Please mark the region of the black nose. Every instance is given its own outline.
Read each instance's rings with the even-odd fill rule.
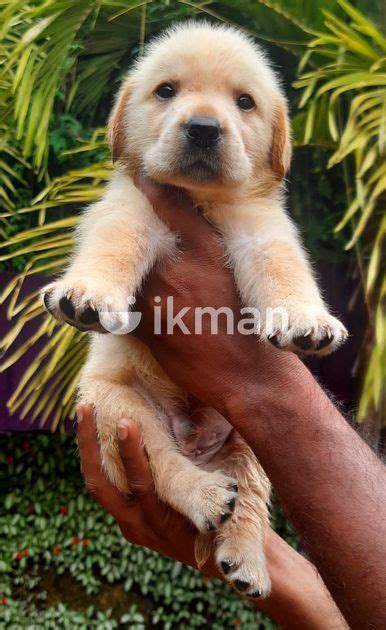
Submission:
[[[221,129],[219,123],[213,118],[202,116],[195,117],[192,117],[188,122],[186,126],[186,133],[187,137],[191,143],[201,148],[208,148],[214,146],[219,140],[221,136]]]

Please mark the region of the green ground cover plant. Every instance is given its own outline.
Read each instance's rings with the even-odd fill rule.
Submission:
[[[81,476],[74,434],[35,434],[2,435],[0,440],[0,628],[38,630],[70,628],[97,628],[101,630],[119,627],[140,630],[147,628],[175,629],[206,628],[224,630],[240,627],[246,630],[254,628],[273,629],[275,624],[258,613],[220,581],[207,578],[195,570],[125,541],[112,517],[91,499],[87,493]],[[292,543],[297,544],[290,527],[280,512],[275,510],[275,521],[277,530]]]

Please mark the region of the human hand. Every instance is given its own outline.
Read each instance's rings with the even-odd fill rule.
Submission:
[[[386,582],[385,564],[380,561],[385,550],[385,468],[351,428],[297,356],[271,347],[252,337],[239,334],[227,335],[224,320],[216,336],[210,334],[209,326],[203,328],[203,335],[182,335],[177,329],[174,335],[153,335],[147,324],[152,318],[152,296],[174,295],[176,311],[184,306],[229,306],[236,312],[239,306],[231,272],[223,265],[223,251],[214,231],[187,199],[175,191],[157,187],[142,177],[140,185],[160,217],[181,236],[182,254],[178,260],[156,268],[144,289],[143,308],[145,325],[140,332],[160,363],[175,382],[221,412],[252,448],[276,490],[283,506],[300,535],[306,548],[351,627],[385,627],[385,611],[382,598]],[[371,572],[363,573],[363,566],[371,566]],[[365,543],[372,540],[370,549]],[[323,627],[335,627],[326,623]]]
[[[236,325],[240,317],[240,305],[231,270],[224,264],[224,250],[215,229],[204,219],[187,195],[180,190],[157,185],[144,176],[139,176],[137,183],[149,199],[156,213],[173,231],[178,233],[181,254],[177,259],[157,265],[147,280],[142,294],[138,299],[136,309],[142,311],[142,322],[135,332],[151,349],[156,358],[174,382],[207,404],[214,407],[228,418],[237,415],[232,413],[234,405],[241,401],[245,404],[246,395],[268,405],[282,397],[283,388],[295,389],[306,369],[296,356],[265,343],[260,343],[256,337],[239,333]],[[176,326],[171,335],[166,332],[166,300],[170,295],[174,299],[174,314],[187,307],[190,309],[183,319],[190,331],[194,331],[193,311],[195,307],[210,307],[217,309],[226,306],[234,312],[235,334],[227,334],[226,320],[224,316],[219,317],[218,334],[211,334],[209,317],[203,317],[202,334],[185,334]],[[161,307],[161,334],[154,334],[154,296],[159,296],[162,300],[156,304]]]
[[[82,469],[87,487],[91,494],[116,520],[124,537],[132,543],[147,547],[184,563],[196,567],[194,548],[197,531],[182,515],[160,501],[156,495],[147,457],[142,445],[138,427],[131,421],[122,419],[118,423],[118,440],[121,457],[131,492],[131,496],[123,496],[109,481],[102,470],[100,454],[92,407],[84,403],[78,406],[78,437]],[[345,624],[313,566],[295,551],[269,528],[266,538],[266,555],[272,583],[272,591],[269,598],[252,602],[285,628],[323,629],[327,627],[332,629],[346,628]],[[211,557],[202,570],[208,575],[223,579]]]
[[[194,544],[197,532],[193,524],[173,509],[160,501],[157,496],[147,458],[142,443],[139,429],[133,421],[123,420],[119,421],[117,434],[120,453],[131,494],[127,496],[122,495],[108,479],[102,469],[100,453],[92,406],[82,403],[77,407],[78,427],[78,440],[83,474],[89,492],[117,521],[124,537],[131,542],[151,549],[195,567]],[[214,563],[208,565],[207,570],[212,575],[219,575]]]

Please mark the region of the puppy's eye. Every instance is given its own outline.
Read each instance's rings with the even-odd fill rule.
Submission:
[[[157,87],[155,91],[155,95],[159,98],[163,100],[169,99],[174,97],[176,94],[176,92],[173,86],[169,83],[163,83]]]
[[[249,95],[247,94],[243,94],[238,97],[237,101],[236,101],[239,108],[245,111],[249,111],[255,108],[255,102],[253,98]]]

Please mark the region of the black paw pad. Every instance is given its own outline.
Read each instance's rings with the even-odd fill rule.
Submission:
[[[279,347],[280,344],[279,339],[279,335],[277,334],[273,334],[268,337],[269,342],[274,346],[277,347]]]
[[[262,594],[260,590],[256,590],[255,592],[248,594],[248,597],[254,598],[258,598],[261,597],[261,593]]]
[[[84,310],[84,312],[80,315],[79,320],[82,324],[88,325],[96,323],[99,321],[99,315],[97,311],[95,310],[90,306]]]
[[[227,503],[228,506],[232,513],[234,511],[235,507],[236,501],[235,497],[232,497]]]
[[[232,513],[230,512],[222,512],[220,518],[220,522],[223,523],[227,521],[231,516]]]
[[[75,310],[71,300],[66,297],[62,297],[59,302],[59,306],[61,310],[68,319],[74,320],[75,318]]]
[[[44,305],[47,311],[51,313],[52,312],[50,302],[50,295],[49,293],[45,293],[43,296],[43,299]]]
[[[302,350],[307,350],[312,348],[313,346],[313,339],[311,334],[310,334],[306,336],[301,335],[293,338],[293,342],[296,346]]]
[[[250,585],[250,583],[249,582],[237,579],[237,580],[234,581],[234,584],[237,590],[238,590],[241,592],[245,591]]]
[[[215,526],[211,521],[207,520],[206,523],[206,529],[209,531],[213,531],[217,528]]]
[[[316,348],[316,350],[319,350],[324,348],[331,344],[334,338],[334,336],[331,332],[330,334],[328,334],[320,340]]]
[[[232,563],[228,561],[221,561],[221,567],[224,574],[224,575],[228,575],[231,569],[232,565]]]

